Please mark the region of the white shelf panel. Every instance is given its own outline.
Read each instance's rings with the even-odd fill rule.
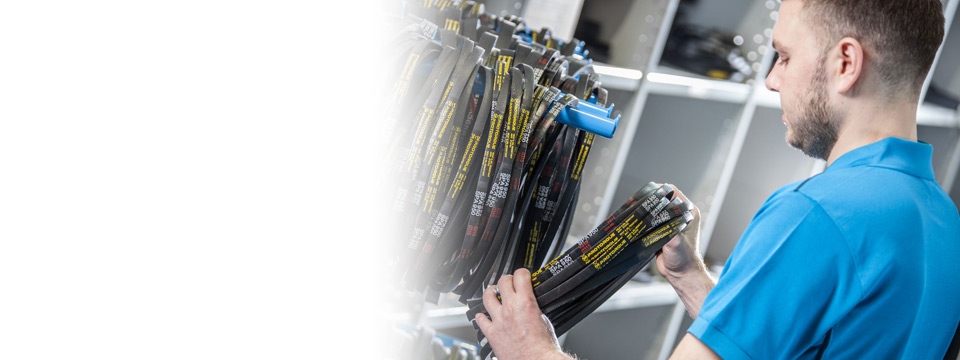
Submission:
[[[424,321],[421,323],[425,326],[428,326],[434,329],[447,329],[455,327],[467,327],[472,326],[465,315],[468,309],[468,307],[464,305],[449,307],[440,307],[424,311]]]
[[[600,77],[601,86],[608,89],[626,91],[634,91],[639,89],[643,73],[638,70],[619,67],[595,62],[593,65],[595,71]]]
[[[660,68],[656,72],[648,73],[646,78],[650,93],[656,94],[733,103],[745,103],[750,93],[750,85],[732,82],[691,76],[679,71],[666,68]]]
[[[755,99],[758,106],[766,107],[771,108],[780,109],[781,106],[779,93],[774,92],[765,88],[761,89],[755,93]]]
[[[598,308],[595,312],[622,310],[645,307],[669,305],[676,303],[678,298],[672,287],[664,282],[643,283],[629,282],[619,290]],[[429,307],[424,310],[422,324],[438,330],[460,327],[472,327],[466,316],[468,307],[458,303],[452,305],[445,301],[441,300],[441,305],[424,304]]]
[[[947,127],[956,127],[960,126],[960,119],[958,119],[958,113],[956,109],[950,109],[926,103],[923,103],[918,107],[917,122],[920,125]]]

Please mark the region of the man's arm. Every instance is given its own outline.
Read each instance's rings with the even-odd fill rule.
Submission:
[[[721,359],[718,355],[693,335],[687,333],[682,339],[669,359],[673,360],[692,359],[706,359],[710,360],[717,359]]]
[[[679,275],[675,274],[667,274],[661,273],[674,288],[691,317],[695,319],[698,317],[700,310],[709,291],[715,286],[716,282],[705,270],[699,270],[688,273]]]
[[[693,207],[694,220],[690,222],[684,232],[668,242],[658,254],[656,260],[659,272],[674,288],[691,317],[696,319],[707,295],[717,282],[706,272],[706,267],[698,250],[699,246],[699,231],[700,217],[699,208]],[[692,335],[687,332],[669,359],[721,359],[708,346]],[[675,198],[680,198],[685,201],[689,201],[679,190],[675,190]]]
[[[676,350],[676,357],[681,359],[694,344],[692,339],[696,338],[723,358],[748,358],[761,359],[796,358],[822,342],[827,331],[863,297],[854,256],[835,220],[814,200],[804,194],[785,190],[770,197],[757,213],[728,260],[723,279],[710,290],[688,331],[690,340]]]

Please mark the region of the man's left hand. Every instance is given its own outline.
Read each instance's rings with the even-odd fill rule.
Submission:
[[[497,284],[502,302],[498,300],[495,287],[488,287],[483,293],[483,303],[490,317],[480,312],[476,317],[477,324],[486,337],[498,359],[502,360],[559,359],[572,359],[562,353],[552,327],[547,318],[541,313],[533,291],[530,272],[526,269],[521,268],[512,275],[504,275]]]

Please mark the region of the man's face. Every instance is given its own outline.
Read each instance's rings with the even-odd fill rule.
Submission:
[[[780,93],[782,109],[784,113],[782,120],[787,127],[786,140],[790,145],[803,151],[806,155],[825,160],[836,142],[841,119],[838,113],[829,104],[827,71],[825,67],[826,53],[817,40],[814,27],[802,15],[802,1],[783,1],[780,10],[779,19],[774,29],[773,37],[774,45],[780,57],[766,78],[766,84],[769,89]]]

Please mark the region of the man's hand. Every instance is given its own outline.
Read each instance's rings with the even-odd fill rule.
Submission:
[[[705,265],[698,251],[699,243],[700,213],[698,208],[694,205],[691,212],[695,217],[680,234],[669,241],[658,254],[656,260],[659,272],[669,280],[680,277],[692,271],[705,271]],[[679,198],[684,201],[689,201],[676,186],[670,185],[675,189],[674,194],[674,199]]]
[[[539,309],[533,290],[530,272],[526,269],[519,269],[512,275],[504,275],[497,284],[502,302],[498,301],[494,287],[488,287],[483,293],[483,303],[490,316],[489,318],[483,313],[477,314],[476,320],[479,327],[486,337],[498,359],[502,360],[571,359],[562,353],[552,326]]]
[[[708,293],[716,283],[708,274],[703,260],[699,252],[699,239],[700,213],[698,208],[694,205],[691,211],[694,217],[681,234],[672,239],[658,252],[656,261],[658,270],[663,277],[672,285],[692,318],[696,318]],[[679,198],[685,201],[690,201],[674,186],[674,198]]]

